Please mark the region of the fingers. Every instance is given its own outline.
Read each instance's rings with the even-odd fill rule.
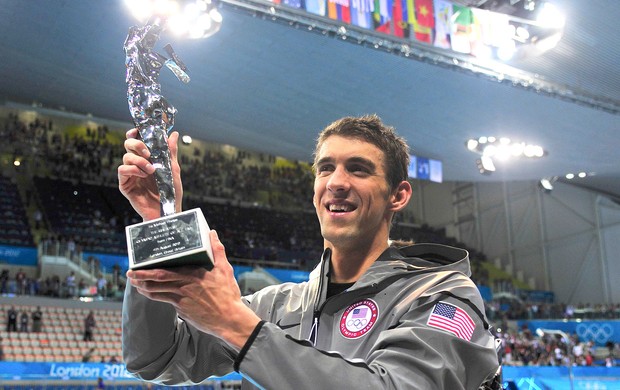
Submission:
[[[134,270],[129,270],[125,275],[132,280],[143,281],[170,282],[186,281],[191,278],[197,277],[201,277],[206,270],[204,268],[196,266],[189,266],[185,267],[178,267],[171,269]]]
[[[138,135],[138,130],[134,128],[126,132],[126,136],[127,138],[124,143],[124,146],[127,152],[123,157],[123,166],[119,167],[118,173],[120,178],[122,176],[133,176],[146,177],[154,172],[155,168],[148,159],[150,156],[150,152],[142,140],[137,139]]]
[[[134,138],[138,138],[139,134],[138,129],[136,128],[135,128],[128,130],[126,133],[126,137],[127,139]]]
[[[155,172],[156,168],[151,164],[149,160],[145,158],[132,153],[126,153],[123,157],[123,165],[119,169],[119,175],[121,172],[121,168],[123,168],[123,174],[130,175],[134,174],[141,177],[145,177]],[[142,171],[145,175],[138,174],[138,171]]]
[[[128,153],[132,153],[145,158],[150,158],[150,153],[143,141],[133,138],[125,140],[124,145],[125,148]]]
[[[144,296],[152,300],[162,302],[169,303],[175,306],[183,298],[176,294],[168,292],[164,293],[148,291],[140,288],[136,288],[139,293]]]

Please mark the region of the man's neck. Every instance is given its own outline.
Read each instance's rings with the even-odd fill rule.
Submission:
[[[388,247],[387,239],[384,246],[374,246],[370,248],[342,249],[335,246],[330,246],[332,249],[330,269],[330,278],[333,283],[351,283],[357,281],[363,274]]]

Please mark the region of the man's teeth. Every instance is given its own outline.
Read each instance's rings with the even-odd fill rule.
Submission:
[[[329,206],[329,210],[333,212],[347,212],[352,210],[352,208],[350,205],[342,204],[330,204]]]

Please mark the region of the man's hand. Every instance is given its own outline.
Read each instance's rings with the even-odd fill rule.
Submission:
[[[224,248],[215,231],[210,231],[210,238],[214,256],[214,267],[210,272],[201,267],[182,267],[170,269],[138,270],[130,271],[126,274],[131,284],[135,287],[139,293],[153,300],[169,303],[174,307],[181,318],[203,332],[212,334],[222,339],[237,349],[241,349],[260,320],[258,316],[242,302],[240,290],[234,276],[233,269],[227,259]]]
[[[150,153],[144,143],[137,139],[138,129],[132,129],[127,132],[124,145],[126,152],[123,158],[123,165],[118,167],[119,190],[130,202],[135,211],[146,221],[160,217],[160,198],[154,176],[155,168],[149,161]],[[167,138],[170,151],[172,174],[176,201],[175,208],[177,213],[182,210],[182,199],[183,191],[178,160],[178,132],[174,132]]]

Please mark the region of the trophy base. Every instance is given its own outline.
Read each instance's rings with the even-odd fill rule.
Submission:
[[[200,208],[196,208],[183,212],[174,214],[149,221],[132,225],[126,227],[126,232],[129,263],[129,268],[133,270],[144,269],[165,268],[192,265],[205,267],[210,271],[213,267],[213,255],[208,234],[210,229]]]

